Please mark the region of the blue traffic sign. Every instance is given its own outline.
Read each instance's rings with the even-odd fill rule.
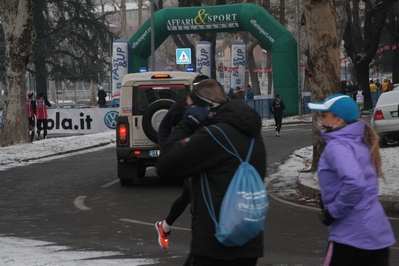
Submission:
[[[189,48],[177,48],[176,51],[176,63],[179,64],[191,64],[191,49]]]

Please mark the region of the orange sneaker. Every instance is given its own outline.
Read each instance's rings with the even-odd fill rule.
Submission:
[[[168,236],[170,235],[170,231],[166,233],[164,231],[162,227],[162,221],[159,221],[155,223],[155,227],[158,233],[158,240],[159,244],[162,248],[167,249],[169,246]]]

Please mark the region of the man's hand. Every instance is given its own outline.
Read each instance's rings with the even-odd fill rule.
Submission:
[[[187,120],[194,129],[201,127],[208,118],[210,111],[210,107],[208,106],[204,107],[194,106],[190,106],[186,111],[184,115],[184,119]]]
[[[323,209],[323,210],[319,212],[319,218],[321,221],[325,226],[329,226],[335,219],[331,216],[328,210],[329,209]]]

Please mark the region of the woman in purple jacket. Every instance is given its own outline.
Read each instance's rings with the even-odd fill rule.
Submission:
[[[317,173],[322,199],[322,210],[319,214],[319,218],[328,228],[330,235],[324,266],[331,266],[336,265],[343,266],[347,265],[354,266],[385,266],[389,265],[389,247],[395,243],[394,234],[378,197],[378,177],[384,179],[381,163],[381,157],[379,151],[379,137],[369,124],[359,119],[359,111],[355,102],[349,96],[340,94],[333,94],[321,102],[307,104],[311,110],[321,112],[317,123],[326,146],[319,160]]]

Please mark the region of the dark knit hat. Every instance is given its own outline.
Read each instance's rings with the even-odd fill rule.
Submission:
[[[195,105],[204,107],[209,106],[212,108],[216,108],[221,104],[229,101],[227,97],[221,84],[217,81],[213,79],[207,79],[194,84],[193,90],[189,96]]]

